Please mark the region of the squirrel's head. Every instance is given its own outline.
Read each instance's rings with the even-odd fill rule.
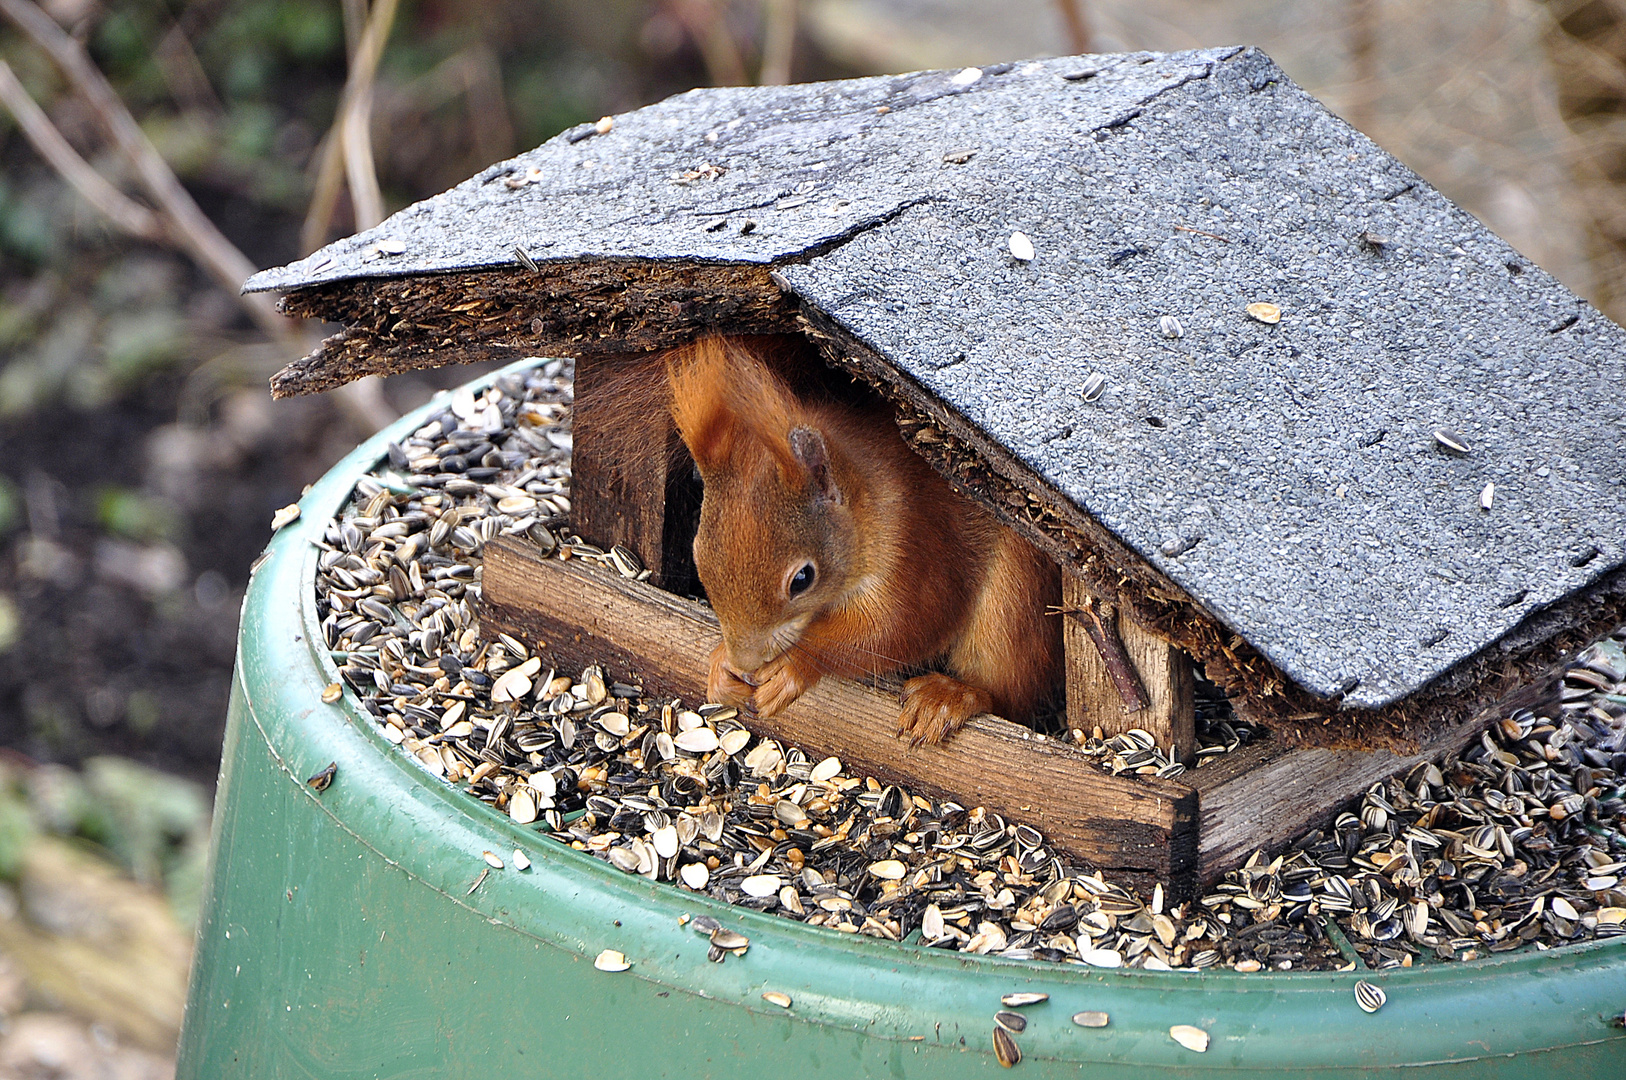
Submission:
[[[853,475],[836,457],[814,410],[804,407],[761,358],[736,341],[709,338],[669,357],[668,368],[677,428],[700,470],[704,491],[694,551],[697,570],[722,627],[729,664],[748,674],[795,645],[812,621],[848,593],[855,546],[851,498],[840,477]]]

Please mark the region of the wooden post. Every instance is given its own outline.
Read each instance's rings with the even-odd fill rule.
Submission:
[[[1152,732],[1160,746],[1173,748],[1176,758],[1190,764],[1195,753],[1193,678],[1190,657],[1092,595],[1078,578],[1063,573],[1064,650],[1068,725],[1088,733],[1098,725],[1108,737],[1136,727]]]
[[[578,358],[574,385],[572,471],[572,526],[586,541],[607,548],[618,543],[637,554],[658,587],[693,595],[700,588],[689,545],[698,519],[700,492],[688,455],[665,408],[645,408],[639,392],[637,407],[628,406],[629,380],[619,377],[618,362],[632,368],[641,361],[604,355],[589,355]]]

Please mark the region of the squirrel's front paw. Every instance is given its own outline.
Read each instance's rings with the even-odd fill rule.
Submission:
[[[909,734],[913,745],[937,745],[960,728],[970,717],[990,711],[993,700],[988,691],[977,688],[942,674],[931,673],[908,680],[904,685],[899,722],[899,734]]]
[[[787,651],[766,664],[755,673],[756,682],[755,703],[759,717],[771,717],[783,710],[818,682],[822,673],[799,660],[797,654]]]
[[[707,695],[709,701],[738,707],[746,705],[751,701],[757,687],[745,680],[728,662],[724,646],[720,645],[712,653],[708,678]]]

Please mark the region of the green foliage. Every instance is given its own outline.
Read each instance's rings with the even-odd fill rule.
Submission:
[[[177,313],[165,306],[147,309],[120,311],[108,317],[102,327],[104,363],[111,377],[119,383],[130,384],[152,371],[164,368],[180,358],[185,348],[184,327]]]
[[[55,245],[55,233],[50,216],[37,200],[28,199],[2,176],[0,176],[0,252],[32,264],[42,264],[48,261]]]
[[[22,859],[29,843],[35,834],[34,822],[26,801],[7,783],[0,787],[0,879],[15,880],[21,868]]]
[[[173,511],[161,501],[147,497],[134,490],[106,485],[97,494],[96,519],[102,529],[112,534],[144,543],[173,538],[177,527]]]
[[[183,860],[187,846],[202,847],[206,842],[210,806],[199,785],[121,758],[99,757],[85,762],[83,777],[90,804],[101,819],[97,824],[103,842],[138,879],[158,885]]]
[[[598,118],[603,112],[600,95],[591,92],[579,76],[573,79],[549,65],[531,64],[514,71],[506,82],[511,114],[515,117],[517,143],[522,148],[537,145],[570,126]]]
[[[178,917],[187,923],[196,919],[207,847],[210,807],[208,797],[199,785],[120,758],[102,757],[88,760],[81,773],[54,764],[22,770],[0,764],[0,879],[15,880],[28,844],[41,832],[84,840],[99,847],[140,881],[164,888]]]
[[[197,47],[206,68],[225,97],[236,99],[260,97],[272,89],[279,75],[291,74],[288,69],[342,62],[345,38],[339,5],[308,0],[257,0],[230,6]]]
[[[14,483],[4,476],[0,476],[0,538],[3,538],[22,523],[23,513],[23,505],[21,497]]]

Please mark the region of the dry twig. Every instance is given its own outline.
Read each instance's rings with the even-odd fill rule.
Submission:
[[[244,307],[265,332],[296,347],[304,347],[304,336],[292,321],[279,314],[270,298],[262,295],[241,296],[241,283],[257,269],[215,226],[199,208],[81,46],[38,6],[27,0],[0,0],[0,12],[51,58],[96,115],[117,148],[133,168],[138,181],[157,206],[167,225],[166,233],[230,291],[239,294]]]
[[[318,168],[311,202],[301,233],[301,250],[308,254],[324,244],[343,183],[350,187],[355,232],[370,228],[383,220],[383,208],[371,151],[370,130],[373,87],[379,61],[395,18],[398,0],[378,0],[361,29],[350,62],[350,70],[333,127],[324,137],[318,151]],[[346,4],[347,28],[354,15]]]
[[[797,24],[796,0],[763,0],[764,26],[764,41],[759,80],[760,85],[783,85],[789,83]]]
[[[149,208],[132,200],[106,180],[78,154],[29,95],[6,62],[0,59],[0,100],[16,119],[22,131],[42,157],[83,197],[122,231],[138,239],[157,242],[166,239],[161,221]]]
[[[746,67],[738,44],[728,26],[723,0],[674,0],[671,9],[700,50],[710,83],[715,86],[736,86],[746,84]]]
[[[1093,48],[1093,38],[1083,7],[1083,0],[1056,0],[1056,5],[1067,30],[1069,47],[1074,54],[1088,54]]]
[[[280,314],[270,296],[241,293],[241,285],[256,269],[200,209],[83,48],[31,0],[0,0],[0,12],[55,62],[90,108],[157,208],[156,214],[120,193],[94,170],[69,146],[6,67],[11,85],[7,103],[46,160],[122,229],[128,224],[142,230],[150,218],[153,234],[186,252],[235,296],[260,328],[288,351],[307,353],[315,338],[303,325]],[[390,421],[394,416],[375,384],[341,391],[339,402],[359,425],[372,432]]]

